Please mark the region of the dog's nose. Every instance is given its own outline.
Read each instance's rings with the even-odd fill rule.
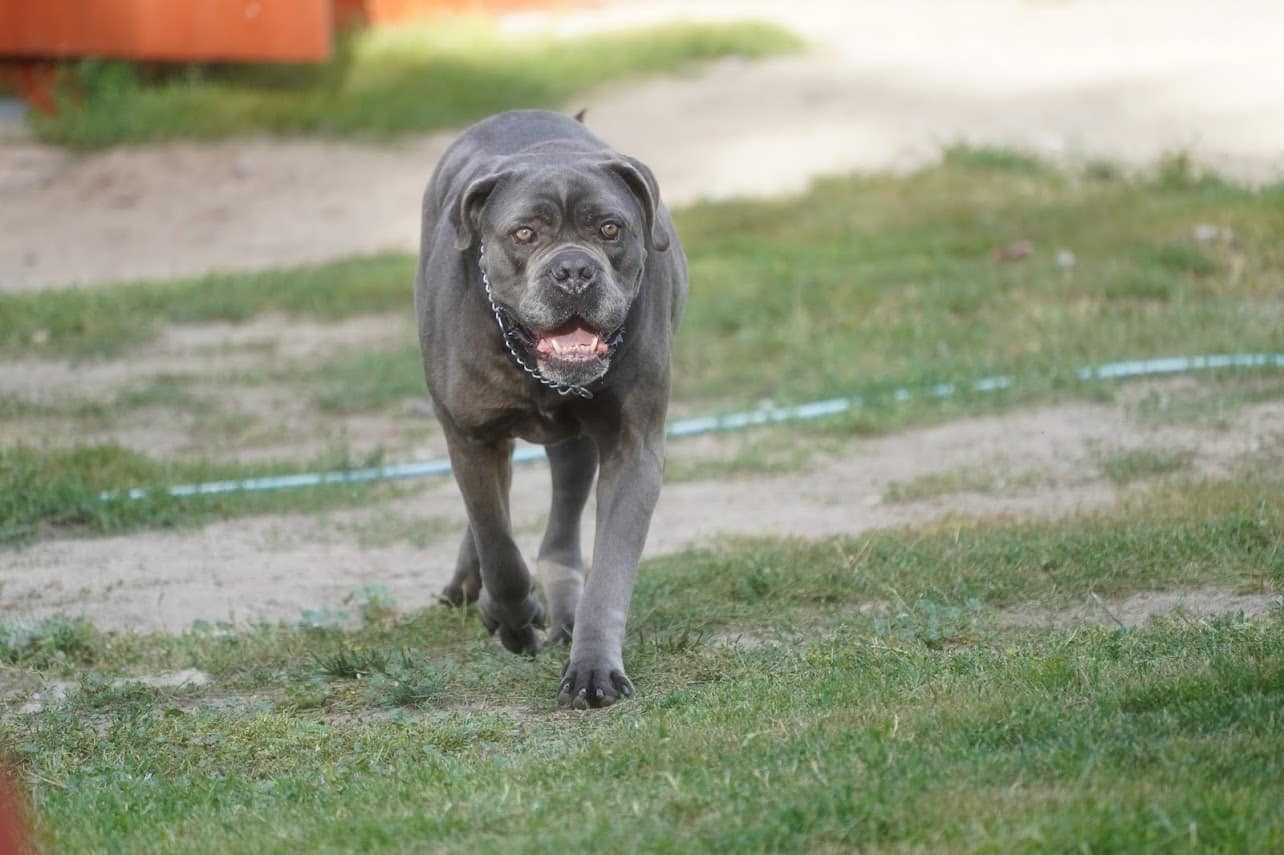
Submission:
[[[599,266],[592,256],[581,250],[567,250],[557,254],[551,261],[548,269],[555,285],[574,294],[580,293],[592,285],[597,277]]]

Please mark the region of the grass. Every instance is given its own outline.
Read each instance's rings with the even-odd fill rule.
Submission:
[[[1124,486],[1140,480],[1170,475],[1187,469],[1192,463],[1192,453],[1182,450],[1173,450],[1137,449],[1138,450],[1119,451],[1103,456],[1098,464],[1103,475],[1117,486]]]
[[[1054,603],[1090,590],[1109,596],[1158,587],[1215,585],[1262,590],[1284,585],[1284,508],[1278,483],[1167,484],[1107,512],[1042,523],[973,521],[820,542],[746,541],[649,562],[641,576],[626,658],[641,697],[604,713],[553,713],[558,656],[525,660],[496,650],[472,615],[439,608],[406,615],[377,609],[356,629],[266,626],[236,631],[206,626],[178,636],[99,632],[82,622],[55,622],[0,636],[0,688],[58,677],[72,682],[67,699],[23,715],[9,708],[0,720],[0,742],[32,790],[47,841],[57,851],[260,851],[264,849],[532,851],[601,847],[649,850],[1272,851],[1284,846],[1284,613],[1254,621],[1166,619],[1137,630],[1085,627],[1067,631],[1006,630],[991,618],[1000,607],[1033,599]],[[177,668],[200,668],[214,678],[205,686],[156,689],[119,678]],[[725,643],[736,636],[790,639],[780,644]],[[875,599],[891,610],[867,615],[855,607]]]
[[[974,599],[996,606],[1088,590],[1112,596],[1146,588],[1173,588],[1209,583],[1271,590],[1284,586],[1284,542],[1281,538],[1284,504],[1274,493],[1281,484],[1277,478],[1251,486],[1236,484],[1183,484],[1143,494],[1107,511],[1079,516],[1072,525],[1062,522],[996,523],[954,518],[914,532],[883,532],[845,541],[787,541],[755,548],[750,555],[712,551],[656,560],[653,565],[670,569],[663,589],[652,612],[637,611],[637,620],[673,620],[720,605],[723,620],[741,624],[784,619],[833,604],[884,601],[911,603],[921,599],[960,606]]]
[[[666,483],[733,478],[737,479],[796,473],[815,466],[818,458],[841,447],[832,437],[812,436],[804,444],[791,430],[756,430],[743,434],[717,438],[711,443],[696,442],[693,446],[677,442],[667,445],[664,475]]]
[[[525,659],[499,652],[471,613],[437,608],[406,614],[372,591],[360,595],[357,627],[305,613],[296,625],[198,626],[178,635],[106,632],[75,618],[0,626],[0,747],[32,794],[50,851],[185,852],[623,849],[653,851],[1276,851],[1284,848],[1284,610],[1257,620],[1169,618],[1140,629],[1030,630],[1003,626],[1000,610],[1036,602],[1051,609],[1148,590],[1214,588],[1266,593],[1284,589],[1284,486],[1278,441],[1227,482],[1195,481],[1178,454],[1105,454],[1098,465],[1119,483],[1144,481],[1113,507],[1048,522],[950,518],[931,525],[821,541],[741,540],[646,562],[638,584],[625,656],[641,697],[599,714],[554,712],[559,655]],[[694,269],[693,296],[678,354],[679,406],[790,400],[861,390],[873,406],[826,429],[846,433],[950,417],[1065,390],[1065,369],[1081,362],[1203,350],[1281,350],[1277,299],[1284,282],[1284,216],[1279,187],[1254,193],[1197,177],[1175,162],[1150,179],[1129,179],[1098,165],[1079,176],[1013,153],[951,148],[942,166],[909,176],[823,181],[801,200],[700,206],[678,214]],[[170,324],[247,319],[266,312],[330,319],[408,308],[409,258],[385,257],[267,274],[0,297],[0,348],[5,354],[118,359]],[[19,448],[0,451],[0,536],[12,542],[61,531],[103,532],[369,499],[363,488],[142,503],[97,503],[100,489],[244,474],[245,467],[161,461],[115,448]],[[378,410],[409,390],[409,343],[377,355],[340,358],[297,380],[329,412]],[[1159,421],[1186,422],[1278,397],[1278,383],[1264,374],[1135,405]],[[792,470],[826,445],[799,451],[773,433],[739,439],[692,478]],[[891,405],[895,386],[997,372],[1019,374],[1027,384],[1013,393]],[[109,407],[184,406],[183,384],[157,381],[105,398]],[[369,544],[405,539],[413,522],[393,515],[352,532]],[[981,485],[974,472],[897,486],[907,497]],[[209,684],[166,687],[127,679],[191,667],[211,675]],[[1236,242],[1208,246],[1187,240],[1194,225],[1209,220],[1234,229]],[[989,249],[1022,237],[1036,243],[1031,259],[996,265]],[[41,685],[66,687],[33,713],[18,710]],[[1063,245],[1076,253],[1075,270],[1058,269],[1051,255]]]
[[[33,419],[57,419],[89,424],[110,424],[113,419],[122,415],[145,409],[160,409],[172,413],[187,413],[204,416],[210,416],[215,409],[214,402],[194,394],[186,378],[177,374],[159,374],[115,388],[107,400],[95,400],[78,397],[32,399],[18,395],[0,397],[0,420]]]
[[[806,430],[810,442],[968,415],[1066,393],[1110,397],[1110,387],[1083,387],[1069,372],[1082,363],[1180,353],[1284,350],[1278,295],[1284,291],[1284,187],[1243,190],[1168,164],[1154,176],[1130,178],[1104,171],[1066,172],[1015,153],[953,147],[939,165],[907,177],[880,176],[826,180],[795,200],[706,204],[676,214],[691,260],[693,292],[675,356],[678,407],[698,412],[747,406],[766,398],[781,403],[859,392],[869,406]],[[385,255],[285,270],[0,297],[0,353],[14,358],[124,359],[172,325],[243,321],[269,314],[331,321],[371,313],[409,312],[410,256]],[[86,448],[68,452],[30,449],[6,453],[0,493],[0,530],[8,541],[60,530],[117,531],[130,526],[179,524],[179,503],[100,512],[83,504],[102,480],[93,455],[119,453]],[[358,353],[338,353],[321,362],[216,381],[230,401],[237,383],[293,384],[321,418],[386,411],[422,394],[422,370],[413,340]],[[160,376],[88,402],[0,400],[0,417],[17,420],[66,414],[92,416],[96,429],[109,429],[112,415],[151,406],[199,413],[198,423],[222,437],[240,417],[192,394],[198,385]],[[1215,410],[1222,422],[1247,404],[1279,397],[1280,384],[1272,373],[1226,372],[1197,392],[1158,392],[1133,407],[1147,421],[1190,421]],[[789,472],[807,465],[815,451],[759,434],[721,457],[694,463],[675,453],[670,480]],[[990,373],[1015,374],[1020,383],[1009,391],[980,395],[961,387],[953,399],[897,401],[898,386],[967,380]],[[293,498],[205,501],[188,518],[291,506]],[[146,482],[184,480],[218,467],[149,461],[135,474]],[[1012,264],[992,261],[990,249],[1020,236],[1035,242],[1034,256]],[[1207,244],[1193,240],[1194,227],[1207,221],[1232,230],[1236,240]],[[1052,257],[1059,246],[1073,247],[1078,266],[1067,272]],[[1111,469],[1125,481],[1142,463],[1122,461]],[[952,486],[900,485],[912,493]],[[63,489],[74,468],[82,486]],[[57,478],[21,473],[57,471]]]
[[[316,385],[319,389],[313,394],[316,405],[324,412],[343,414],[375,410],[411,399],[424,397],[425,391],[423,362],[416,342],[394,350],[359,353],[338,357],[304,372],[305,381]]]
[[[1012,372],[1055,389],[1075,366],[1117,358],[1232,350],[1279,349],[1282,343],[1277,301],[1284,283],[1282,186],[1254,192],[1195,177],[1097,180],[1020,159],[1018,169],[995,154],[955,150],[940,165],[909,177],[867,177],[824,180],[803,197],[771,203],[710,204],[683,211],[678,225],[690,250],[693,294],[678,351],[677,394],[684,398],[800,400],[883,382],[941,381]],[[1190,236],[1196,224],[1209,221],[1227,224],[1238,235],[1239,247],[1195,245]],[[989,251],[1018,239],[1033,241],[1034,255],[1019,262],[996,263]],[[1064,246],[1078,258],[1073,271],[1058,268],[1054,254]]]
[[[1130,404],[1132,415],[1145,423],[1156,425],[1188,425],[1226,429],[1245,407],[1258,403],[1284,398],[1284,378],[1277,375],[1267,375],[1251,378],[1241,378],[1240,382],[1191,385],[1177,388],[1152,389]]]
[[[269,465],[216,464],[198,461],[164,461],[114,445],[95,445],[61,450],[18,446],[0,449],[0,548],[55,534],[110,534],[140,528],[172,528],[237,516],[290,511],[316,511],[396,494],[397,488],[390,485],[351,484],[262,493],[234,493],[182,499],[156,492],[136,501],[124,497],[102,501],[99,494],[137,486],[150,487],[286,473],[294,468]],[[374,463],[333,457],[313,461],[317,469],[343,468]]]
[[[1034,486],[1048,478],[1045,474],[1034,471],[1014,473],[1005,473],[1000,463],[986,466],[970,466],[924,475],[905,481],[894,481],[889,483],[881,500],[891,503],[909,503],[966,492],[989,494],[1018,490]]]
[[[691,260],[693,293],[677,349],[678,399],[741,404],[763,398],[795,402],[841,391],[878,392],[906,382],[956,380],[996,372],[1017,372],[1046,389],[1065,384],[1073,366],[1116,358],[1209,351],[1282,349],[1277,295],[1284,289],[1284,186],[1252,191],[1193,176],[1097,179],[1062,171],[1007,153],[952,148],[942,164],[908,177],[882,176],[825,180],[802,197],[776,202],[736,202],[702,205],[679,212],[678,225]],[[389,255],[258,274],[224,275],[175,282],[124,284],[71,291],[0,296],[0,353],[85,357],[124,352],[147,342],[167,324],[244,320],[268,312],[327,319],[384,311],[407,311],[413,259]],[[400,397],[419,377],[412,341],[333,366],[345,379],[321,395],[325,406],[341,410],[377,407]],[[989,251],[1018,237],[1033,240],[1035,253],[1021,262],[995,263]],[[1195,245],[1193,227],[1210,220],[1235,230],[1234,244]],[[1071,272],[1058,268],[1054,256],[1058,247],[1071,247],[1079,261]]]
[[[763,23],[683,24],[562,39],[545,36],[507,36],[485,20],[439,18],[426,25],[365,29],[340,38],[332,61],[318,66],[152,66],[91,59],[64,68],[59,87],[59,112],[32,118],[36,133],[43,140],[82,149],[178,139],[209,139],[256,133],[384,138],[455,127],[500,110],[527,107],[558,107],[583,90],[624,78],[683,70],[696,63],[732,56],[753,58],[801,50],[802,42],[786,30]]]
[[[60,290],[24,295],[0,295],[0,350],[11,355],[44,355],[82,358],[115,356],[154,339],[166,325],[245,321],[260,315],[273,313],[324,320],[337,320],[358,315],[394,311],[409,312],[414,261],[406,256],[387,254],[326,264],[247,274],[215,274],[175,281],[111,285],[99,288]]]

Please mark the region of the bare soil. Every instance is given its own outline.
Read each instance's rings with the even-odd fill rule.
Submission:
[[[1146,425],[1135,420],[1126,399],[1117,404],[1068,404],[965,420],[884,437],[847,441],[841,449],[821,455],[804,471],[767,477],[727,478],[665,485],[647,545],[647,555],[668,553],[732,536],[768,535],[818,537],[942,519],[957,515],[1024,518],[1054,517],[1111,504],[1124,490],[1099,476],[1102,454],[1144,448],[1188,453],[1191,472],[1225,476],[1243,465],[1244,457],[1284,435],[1284,401],[1245,406],[1225,428]],[[57,614],[84,615],[103,627],[180,630],[197,620],[242,624],[262,620],[299,620],[306,610],[356,613],[363,591],[379,590],[405,610],[430,604],[450,576],[464,516],[452,481],[426,482],[416,494],[383,500],[367,508],[314,515],[281,515],[221,522],[195,530],[139,533],[121,537],[54,540],[6,553],[0,617],[25,619]],[[1007,490],[953,493],[894,503],[882,501],[890,484],[981,464],[1040,476],[1015,480]],[[548,477],[542,465],[518,470],[513,488],[513,515],[520,545],[532,561],[548,505]],[[732,437],[671,445],[671,456],[723,454],[740,439]]]
[[[1141,592],[1125,598],[1109,601],[1089,596],[1083,604],[1063,609],[1052,609],[1036,604],[1018,606],[1003,610],[998,618],[1001,625],[1013,627],[1048,628],[1067,628],[1083,625],[1094,625],[1131,628],[1145,625],[1155,617],[1177,614],[1196,620],[1231,614],[1241,614],[1247,618],[1258,618],[1284,606],[1284,599],[1277,593],[1239,593],[1219,588],[1207,587],[1186,590]]]
[[[692,75],[607,87],[578,98],[567,109],[589,108],[589,125],[620,150],[639,156],[654,168],[668,201],[799,192],[817,175],[855,170],[907,169],[929,162],[953,142],[1017,147],[1063,159],[1105,158],[1140,167],[1178,149],[1232,177],[1251,182],[1277,180],[1284,172],[1284,65],[1278,61],[1278,33],[1284,29],[1284,6],[1272,0],[1243,0],[1228,7],[1186,0],[1039,2],[996,0],[862,4],[804,0],[791,3],[658,0],[647,3],[609,3],[598,9],[560,16],[516,15],[504,21],[509,29],[582,32],[683,18],[765,18],[795,28],[816,45],[808,55],[754,63],[728,60]],[[0,291],[275,267],[389,249],[415,250],[421,190],[452,134],[437,134],[378,145],[332,141],[260,139],[138,147],[80,157],[29,142],[0,142]]]

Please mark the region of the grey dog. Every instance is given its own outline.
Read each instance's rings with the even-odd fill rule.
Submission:
[[[511,652],[533,653],[541,646],[537,628],[548,627],[544,645],[571,643],[557,698],[562,706],[606,706],[635,692],[623,666],[622,645],[637,568],[661,485],[672,344],[687,293],[686,260],[651,170],[636,159],[618,154],[570,117],[542,111],[514,111],[493,116],[467,129],[445,154],[425,190],[415,301],[427,385],[443,429],[469,522],[444,599],[457,606],[476,600],[484,623]],[[546,445],[552,477],[552,502],[537,563],[547,603],[547,614],[512,535],[509,505],[512,454],[516,438]],[[597,509],[592,571],[586,581],[580,534],[581,516],[597,475]]]

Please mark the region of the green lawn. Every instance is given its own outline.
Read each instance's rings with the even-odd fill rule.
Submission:
[[[61,851],[546,851],[550,849],[984,851],[1274,851],[1284,847],[1284,621],[1281,611],[1255,620],[1170,618],[1139,629],[1005,630],[1000,609],[1032,600],[1051,605],[1154,588],[1215,584],[1248,591],[1284,585],[1284,505],[1277,475],[1234,484],[1169,484],[1105,512],[1042,523],[969,522],[814,543],[749,541],[649,562],[642,573],[626,657],[641,697],[601,713],[557,713],[551,695],[560,656],[524,660],[496,650],[473,616],[439,608],[403,616],[373,600],[359,629],[265,626],[238,632],[203,626],[181,636],[108,634],[66,619],[0,636],[0,686],[30,686],[55,677],[73,682],[66,700],[24,715],[9,708],[0,719],[0,747],[12,754],[33,791],[51,848]],[[119,676],[198,668],[213,677],[205,686],[169,689],[118,682]]]
[[[1284,184],[1254,192],[1194,174],[1178,160],[1151,177],[1133,180],[1094,171],[1066,172],[1004,152],[952,148],[941,165],[907,177],[859,177],[822,181],[803,197],[762,204],[725,203],[688,209],[677,222],[691,253],[693,295],[679,347],[678,395],[691,398],[806,400],[836,391],[907,382],[964,379],[995,373],[1021,374],[1028,383],[1057,384],[1075,366],[1118,358],[1284,347],[1280,308],[1284,279]],[[1234,243],[1199,243],[1191,237],[1197,224],[1216,223],[1234,230]],[[1023,261],[994,262],[992,249],[1020,240],[1032,240],[1035,252]],[[1055,257],[1062,248],[1075,254],[1075,267],[1062,270]]]
[[[54,536],[112,534],[135,529],[189,526],[238,516],[292,511],[307,512],[362,503],[395,495],[402,488],[387,484],[347,484],[273,492],[247,493],[238,492],[192,498],[176,498],[159,491],[137,500],[120,496],[103,501],[102,494],[138,486],[153,487],[284,474],[300,468],[268,464],[215,464],[204,461],[161,460],[114,445],[79,446],[71,449],[41,449],[23,445],[0,449],[0,549]],[[320,457],[301,469],[308,471],[340,469],[379,465],[379,459],[355,460],[342,455]]]
[[[752,58],[802,50],[802,41],[784,29],[761,23],[682,24],[564,39],[541,36],[506,36],[484,19],[443,18],[421,25],[365,29],[340,38],[333,60],[316,66],[151,66],[90,59],[63,69],[57,115],[33,117],[35,132],[45,141],[86,149],[176,139],[208,139],[256,133],[378,137],[456,127],[494,112],[521,107],[559,107],[579,92],[623,78],[682,70],[698,62],[733,56]]]
[[[153,340],[167,324],[186,324],[219,321],[241,322],[266,313],[330,320],[377,312],[399,311],[410,314],[414,261],[403,255],[383,255],[346,260],[325,265],[234,275],[215,274],[176,281],[131,283],[23,294],[0,294],[0,350],[8,355],[102,358],[127,355],[128,350]]]
[[[434,608],[407,614],[368,591],[357,624],[199,625],[182,634],[107,633],[72,617],[0,626],[0,751],[31,791],[50,852],[462,851],[1280,851],[1284,850],[1284,608],[1254,618],[1173,616],[1142,627],[1018,628],[1003,618],[1011,608],[1065,608],[1145,591],[1213,589],[1263,595],[1284,590],[1284,436],[1266,439],[1217,480],[1200,475],[1183,449],[1103,450],[1092,473],[1120,489],[1116,505],[1047,522],[963,518],[824,541],[745,540],[648,561],[641,572],[625,655],[639,698],[585,715],[553,709],[561,652],[524,660],[498,650],[471,612]],[[852,435],[1072,394],[1112,397],[1114,387],[1074,385],[1071,368],[1105,360],[1203,352],[1284,351],[1284,185],[1247,191],[1195,173],[1180,157],[1139,178],[1101,165],[1064,171],[1011,152],[952,148],[941,164],[912,175],[830,178],[793,200],[704,204],[675,214],[691,259],[692,297],[677,352],[676,408],[688,413],[861,392],[871,408],[794,434],[752,433],[724,454],[677,458],[670,480],[753,476],[802,469]],[[586,43],[509,45],[487,29],[371,32],[345,45],[334,65],[319,69],[193,69],[180,78],[120,65],[85,64],[65,84],[95,96],[39,128],[47,138],[78,146],[255,131],[376,135],[430,129],[516,104],[557,104],[596,81],[675,68],[695,59],[796,49],[780,31],[753,27],[669,29]],[[91,363],[130,360],[171,327],[278,315],[321,321],[409,312],[413,258],[390,254],[296,269],[0,297],[0,356]],[[0,542],[193,524],[231,516],[374,502],[400,487],[348,487],[182,501],[98,502],[100,490],[375,462],[334,458],[248,465],[150,456],[116,446],[32,442],[0,451]],[[0,420],[63,418],[111,425],[121,414],[188,412],[216,425],[243,383],[294,389],[317,416],[387,414],[420,394],[421,370],[412,339],[297,363],[273,357],[254,377],[164,375],[70,400],[0,399]],[[1284,395],[1279,372],[1235,372],[1187,390],[1158,386],[1129,405],[1140,422],[1162,427],[1226,425],[1244,406]],[[889,485],[885,502],[995,490],[1039,475],[975,467]],[[898,386],[968,379],[996,372],[1019,378],[1011,393],[899,404],[887,393]],[[128,679],[193,668],[210,682],[165,689]],[[401,540],[416,522],[392,514],[353,538]],[[996,262],[991,251],[1022,239],[1035,247],[1025,260]],[[1231,230],[1233,240],[1197,241],[1200,224]],[[447,532],[441,520],[423,520],[420,545]],[[23,713],[21,704],[44,688],[44,707]]]
[[[855,177],[823,180],[804,195],[778,202],[731,202],[696,206],[677,212],[677,224],[691,260],[692,297],[679,341],[678,397],[741,403],[767,396],[783,401],[924,379],[937,381],[998,371],[1021,372],[1049,381],[1081,363],[1177,353],[1284,348],[1279,302],[1284,283],[1284,184],[1253,191],[1172,169],[1146,179],[1068,172],[1019,158],[1013,164],[986,150],[952,149],[942,164],[909,176]],[[236,321],[271,312],[328,320],[375,312],[407,312],[413,258],[388,255],[285,270],[0,296],[0,351],[8,355],[89,357],[121,354],[154,338],[166,324]],[[1036,251],[1022,262],[996,263],[990,251],[1017,239],[1032,239]],[[1198,243],[1192,230],[1208,222],[1233,229],[1233,243]],[[411,340],[387,351],[409,373],[418,370]],[[1072,250],[1078,263],[1069,271],[1054,260],[1058,249]],[[372,365],[371,372],[388,376],[384,365]]]

